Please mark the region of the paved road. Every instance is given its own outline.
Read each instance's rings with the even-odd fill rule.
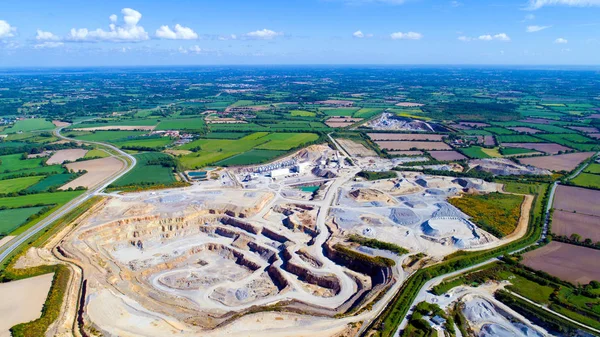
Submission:
[[[123,169],[105,180],[103,184],[87,191],[78,197],[65,204],[56,211],[12,240],[7,244],[3,246],[4,250],[0,254],[0,262],[4,261],[14,251],[21,245],[54,222],[68,213],[89,199],[103,190],[108,186],[125,174],[129,172],[136,164],[136,159],[132,156],[112,145],[100,142],[86,141],[82,143],[99,145],[109,149],[119,154],[117,157],[125,163]],[[81,141],[66,137],[60,133],[64,127],[60,127],[55,130],[55,135],[62,139],[72,141]]]

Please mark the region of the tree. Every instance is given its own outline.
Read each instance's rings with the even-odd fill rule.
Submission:
[[[577,242],[579,242],[581,240],[581,236],[579,234],[575,233],[574,233],[570,236],[570,240]]]

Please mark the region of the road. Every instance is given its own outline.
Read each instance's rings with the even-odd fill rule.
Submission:
[[[125,174],[129,172],[136,164],[136,159],[132,156],[112,145],[100,142],[84,141],[77,140],[61,135],[61,132],[64,127],[58,127],[54,132],[56,136],[64,140],[81,142],[87,144],[93,144],[105,147],[119,154],[116,157],[124,162],[124,167],[118,172],[106,179],[103,183],[96,187],[87,191],[81,195],[67,203],[53,213],[12,240],[3,246],[4,250],[0,254],[0,263],[8,257],[21,245],[54,222],[68,213],[89,199],[103,190],[108,186]]]

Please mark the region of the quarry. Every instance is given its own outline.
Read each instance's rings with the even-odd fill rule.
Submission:
[[[478,227],[463,213],[446,201],[465,193],[489,193],[503,190],[501,185],[477,179],[434,176],[398,171],[393,179],[368,181],[355,175],[363,168],[358,164],[351,165],[342,154],[324,145],[315,145],[266,166],[242,167],[210,171],[211,179],[195,182],[188,187],[155,191],[110,194],[63,237],[58,249],[63,256],[83,270],[82,305],[78,319],[90,335],[121,336],[219,336],[223,335],[242,336],[261,334],[273,336],[341,336],[354,334],[361,323],[376,316],[412,270],[422,264],[433,263],[456,251],[496,246],[504,243]],[[400,245],[410,252],[403,255],[350,242],[348,238],[352,234]],[[365,165],[373,165],[373,160],[364,160]],[[417,263],[414,257],[425,257]],[[382,167],[397,165],[391,162]]]

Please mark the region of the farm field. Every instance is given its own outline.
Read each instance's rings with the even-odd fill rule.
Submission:
[[[491,158],[491,156],[484,151],[482,147],[475,146],[471,146],[471,147],[464,148],[460,148],[459,151],[468,157],[474,159],[480,159]]]
[[[12,179],[0,180],[0,194],[4,194],[16,192],[26,189],[30,186],[35,184],[45,177],[43,176],[31,176],[27,177],[17,178]]]
[[[150,131],[155,129],[155,126],[151,125],[140,125],[136,126],[132,125],[103,125],[105,126],[85,127],[77,127],[72,129],[75,131],[83,131],[87,132],[100,131],[108,131],[112,130],[127,131]]]
[[[435,159],[441,161],[446,161],[463,160],[468,158],[456,151],[429,151],[429,154]]]
[[[497,140],[501,143],[540,143],[544,141],[535,137],[528,135],[501,135],[496,137]]]
[[[527,266],[534,269],[543,271],[549,274],[568,281],[574,284],[586,284],[593,280],[600,280],[600,268],[597,268],[597,264],[600,259],[600,250],[576,246],[554,241],[541,248],[528,252],[524,254],[522,263]]]
[[[41,211],[44,206],[34,207],[20,208],[0,210],[0,235],[8,235],[15,230],[25,223],[29,217]]]
[[[73,178],[76,174],[68,173],[64,173],[62,174],[58,174],[50,175],[46,177],[37,183],[28,187],[26,190],[30,192],[44,192],[52,188],[57,188],[63,185]]]
[[[216,162],[215,165],[222,166],[238,166],[258,164],[270,161],[280,156],[284,155],[287,151],[266,150],[252,149],[252,150],[227,158],[227,159]]]
[[[172,157],[166,154],[160,153],[142,153],[134,155],[137,160],[137,165],[129,172],[111,185],[111,187],[134,186],[140,186],[163,185],[168,186],[176,181],[172,167],[168,167],[161,165],[162,161],[168,162],[172,162]]]
[[[26,159],[22,159],[22,154],[12,154],[8,155],[0,156],[0,171],[6,172],[7,171],[17,171],[21,170],[30,169],[42,166],[43,158]]]
[[[107,142],[113,142],[121,140],[127,140],[127,138],[131,138],[135,137],[140,136],[145,133],[142,131],[96,131],[92,133],[75,134],[69,133],[67,136],[82,140],[90,141]]]
[[[219,162],[231,157],[241,154],[254,149],[259,150],[284,151],[288,151],[294,148],[308,143],[317,140],[319,135],[311,133],[278,133],[256,132],[239,139],[199,139],[177,148],[181,150],[190,150],[194,152],[179,158],[182,165],[185,169],[194,169]],[[257,152],[262,158],[266,158],[266,152]],[[243,156],[242,160],[250,159],[250,156]],[[257,158],[250,160],[254,163],[261,158]],[[278,156],[281,154],[273,152],[270,154]],[[240,158],[234,161],[234,163],[239,162]]]
[[[84,157],[84,158],[88,159],[89,158],[104,158],[109,156],[109,155],[106,151],[98,149],[94,149],[89,151],[88,151]]]
[[[55,128],[54,124],[44,119],[37,118],[33,119],[26,119],[20,120],[15,122],[15,124],[1,132],[3,134],[7,134],[21,132],[25,132],[43,130],[50,130]]]
[[[574,213],[573,211],[569,211],[555,210],[552,219],[552,233],[569,237],[573,234],[577,234],[581,236],[582,240],[589,238],[594,242],[600,242],[600,216],[596,216],[578,213]]]
[[[148,138],[142,138],[136,139],[120,142],[114,142],[114,144],[121,148],[129,148],[133,149],[140,148],[147,149],[145,148],[159,150],[172,143],[173,141],[170,137],[150,137]]]
[[[203,118],[188,118],[186,119],[182,118],[180,119],[166,119],[161,121],[156,128],[156,130],[201,130],[205,129],[206,125]]]
[[[502,146],[508,148],[521,148],[533,150],[543,152],[549,154],[557,154],[562,151],[567,151],[571,149],[561,145],[552,143],[503,143]]]
[[[352,156],[361,157],[378,156],[372,149],[368,148],[363,144],[349,139],[337,138],[336,140],[344,150]]]
[[[520,195],[496,193],[481,195],[472,195],[468,194],[464,195],[459,198],[452,198],[447,201],[457,208],[472,218],[470,219],[480,227],[496,237],[501,238],[510,234],[514,231],[518,224],[521,211],[521,207],[524,197]]]
[[[571,180],[571,182],[579,186],[600,189],[600,174],[592,174],[583,172],[578,175],[578,176]]]
[[[452,148],[447,144],[442,142],[428,141],[376,141],[375,143],[382,149],[390,150],[394,151],[401,150],[411,150],[415,149],[420,150],[451,150]]]
[[[124,164],[122,161],[114,157],[109,157],[105,158],[97,159],[67,164],[66,167],[70,170],[76,172],[84,170],[88,172],[59,188],[62,190],[66,190],[70,188],[74,189],[78,187],[93,188],[109,177],[113,175],[123,168]]]
[[[499,149],[500,154],[504,155],[505,156],[511,156],[536,153],[534,152],[536,151],[529,149],[525,148],[511,147],[504,147]]]
[[[62,192],[33,194],[21,196],[11,197],[4,197],[0,198],[0,207],[12,208],[16,208],[41,204],[42,205],[52,205],[56,204],[61,205],[69,201],[83,193],[85,191],[64,191]]]
[[[588,165],[584,170],[583,172],[595,174],[600,174],[600,164],[596,163],[595,163]]]
[[[539,133],[543,131],[536,129],[528,127],[509,127],[506,129],[509,129],[520,133],[533,134]]]
[[[441,141],[446,135],[434,134],[409,134],[387,133],[369,133],[368,136],[374,141],[424,141],[422,140],[431,141]]]
[[[600,200],[600,191],[578,187],[559,185],[556,189],[554,201],[554,209],[575,212],[580,214],[584,214],[598,216],[600,217],[600,208],[598,207],[597,200]]]
[[[575,169],[580,163],[584,161],[590,157],[595,154],[592,152],[582,152],[580,153],[573,153],[557,155],[547,156],[531,157],[523,158],[519,158],[519,161],[523,164],[527,165],[531,165],[539,168],[546,169],[557,172],[561,171],[565,171],[569,172]]]
[[[49,165],[57,164],[61,164],[67,161],[71,162],[84,157],[88,151],[84,149],[69,149],[65,150],[60,150],[54,153],[46,162]]]

